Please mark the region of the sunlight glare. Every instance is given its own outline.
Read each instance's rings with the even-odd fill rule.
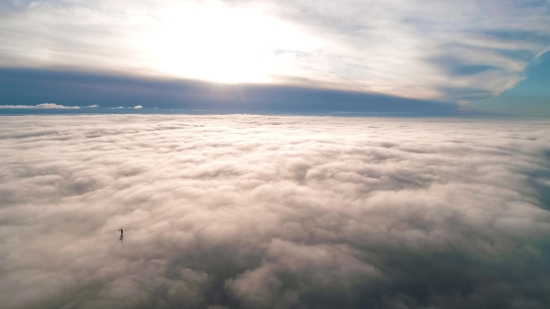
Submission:
[[[154,66],[162,73],[174,76],[229,83],[267,83],[275,81],[272,76],[285,73],[284,63],[277,59],[277,54],[283,50],[310,49],[314,47],[314,42],[298,31],[291,25],[263,14],[259,10],[250,9],[232,8],[219,4],[210,4],[200,5],[186,5],[161,12],[161,20],[156,26],[145,43]]]

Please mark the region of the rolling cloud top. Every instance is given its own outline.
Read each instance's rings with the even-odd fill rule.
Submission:
[[[550,176],[550,128],[547,122],[400,119],[310,117],[107,115],[97,116],[3,117],[0,127],[0,300],[5,308],[284,308],[485,308],[549,308],[548,287],[550,283]],[[124,227],[124,242],[119,241],[119,228]]]

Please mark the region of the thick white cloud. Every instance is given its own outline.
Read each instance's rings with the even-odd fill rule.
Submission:
[[[550,126],[548,122],[460,119],[453,120],[245,116],[241,115],[217,116],[106,115],[102,116],[45,116],[3,117],[0,128],[0,300],[4,308],[246,308],[331,308],[335,307],[418,308],[543,308],[549,307],[550,263],[549,162]],[[118,240],[120,226],[124,228],[124,241]]]
[[[0,26],[0,65],[57,68],[74,68],[127,74],[181,77],[220,81],[301,84],[381,93],[414,98],[465,101],[495,95],[512,87],[523,78],[522,72],[531,61],[550,48],[550,7],[547,1],[517,1],[513,0],[417,1],[390,0],[362,1],[349,0],[335,1],[286,0],[282,1],[149,1],[114,1],[94,0],[90,1],[17,1],[5,4]]]

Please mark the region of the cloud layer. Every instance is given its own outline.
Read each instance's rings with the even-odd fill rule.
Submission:
[[[437,120],[310,117],[113,115],[109,116],[47,116],[4,117],[0,125],[0,300],[6,308],[307,308],[546,308],[550,305],[550,195],[550,125],[546,122],[499,121],[462,119],[447,122]],[[124,227],[124,242],[118,240],[118,228]]]
[[[31,105],[0,105],[0,108],[5,109],[78,109],[81,107],[77,106],[68,106],[60,105],[53,103],[41,103],[43,104],[38,104],[33,106]],[[88,106],[91,107],[98,107],[96,106]]]
[[[365,91],[410,98],[464,102],[495,95],[512,87],[523,78],[523,71],[536,57],[550,48],[550,6],[547,1],[490,0],[486,1],[405,1],[399,0],[353,1],[312,1],[308,0],[264,1],[233,0],[229,1],[112,1],[96,0],[83,2],[53,1],[9,1],[3,4],[0,26],[0,65],[12,67],[68,68],[135,75],[180,77],[235,82],[277,83]]]
[[[43,104],[31,105],[0,105],[0,109],[79,109],[82,107],[78,106],[66,106],[54,103],[41,103]],[[99,106],[97,105],[92,105],[88,106],[84,106],[84,108],[96,108]]]

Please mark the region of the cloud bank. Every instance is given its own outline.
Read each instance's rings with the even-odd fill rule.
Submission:
[[[496,95],[512,87],[522,79],[525,67],[550,47],[550,6],[548,1],[517,1],[513,0],[420,1],[385,0],[367,1],[312,1],[308,0],[262,1],[233,0],[229,1],[116,1],[95,0],[83,2],[49,1],[9,1],[2,4],[0,67],[68,68],[143,76],[157,76],[232,82],[272,83],[363,91],[410,98],[448,101],[473,100]]]
[[[310,117],[113,115],[109,116],[46,116],[4,117],[0,124],[0,300],[4,308],[460,308],[547,308],[550,304],[550,164],[550,124],[546,122],[500,121],[459,119],[443,122],[437,120]],[[123,242],[118,240],[120,226],[125,230]]]
[[[80,109],[80,106],[67,106],[61,105],[54,103],[41,103],[43,104],[38,104],[33,106],[31,105],[0,105],[1,110],[2,109]],[[97,105],[93,105],[89,106],[85,106],[91,108],[98,107]]]
[[[82,106],[98,104],[103,108],[119,109],[123,111],[138,111],[130,107],[139,105],[146,109],[151,109],[155,107],[167,109],[206,110],[229,113],[294,113],[310,115],[315,114],[320,115],[337,112],[351,112],[390,113],[395,112],[428,115],[455,115],[457,106],[453,104],[444,104],[440,102],[417,100],[365,93],[294,87],[267,85],[232,85],[207,82],[145,79],[62,71],[14,69],[0,69],[0,84],[5,90],[0,92],[0,102],[17,102],[21,105],[32,105],[44,100],[65,105],[72,105],[77,101]]]

